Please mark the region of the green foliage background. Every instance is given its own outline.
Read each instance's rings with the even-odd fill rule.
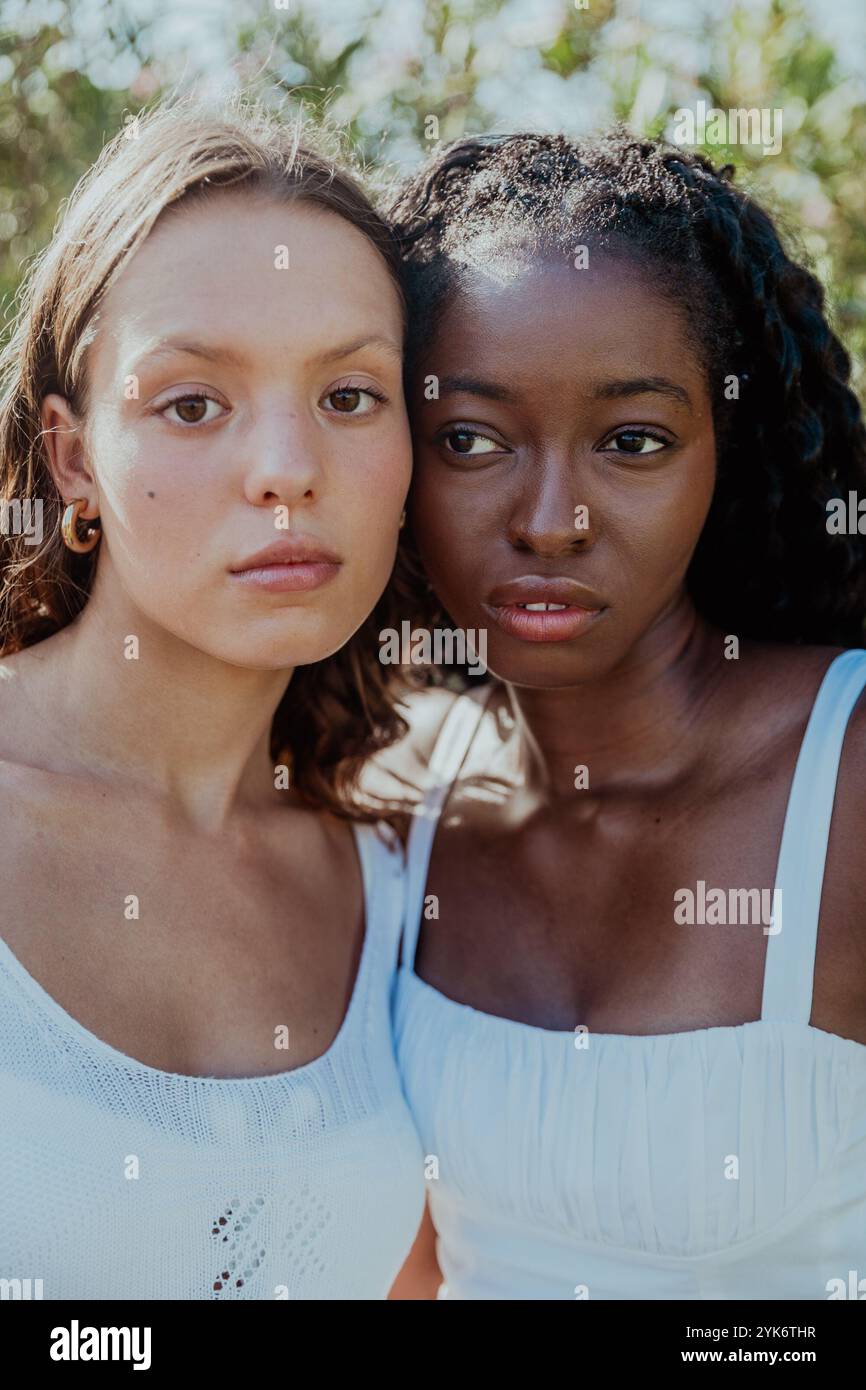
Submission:
[[[855,358],[861,389],[866,358],[866,83],[843,42],[825,37],[814,3],[743,0],[712,4],[699,0],[650,4],[627,0],[327,0],[300,5],[287,0],[202,0],[184,5],[112,0],[4,0],[0,30],[0,291],[8,310],[28,258],[48,240],[61,201],[104,143],[132,115],[165,92],[196,83],[222,89],[253,84],[276,104],[296,105],[340,123],[371,166],[388,172],[408,167],[430,147],[431,116],[443,141],[467,133],[529,126],[586,132],[621,118],[641,133],[670,133],[674,111],[703,99],[713,106],[781,108],[784,133],[782,153],[766,158],[758,147],[707,148],[712,159],[736,163],[742,181],[775,211],[789,235],[827,285],[835,324]]]

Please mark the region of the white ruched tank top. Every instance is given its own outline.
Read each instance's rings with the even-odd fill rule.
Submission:
[[[406,933],[395,992],[395,1033],[401,1073],[427,1158],[428,1190],[444,1281],[438,1296],[456,1299],[637,1300],[792,1299],[866,1298],[866,1045],[811,1027],[812,984],[824,866],[842,744],[850,714],[866,681],[866,651],[850,650],[832,660],[812,708],[791,784],[776,874],[783,905],[783,928],[767,937],[761,1018],[744,1024],[656,1035],[589,1034],[586,1048],[575,1047],[575,1035],[494,1016],[454,1001],[420,979],[413,968],[431,846],[438,816],[479,722],[480,704],[464,695],[449,710],[432,759],[430,782],[409,836]]]
[[[364,879],[365,935],[352,997],[339,1032],[326,1053],[295,1070],[237,1079],[168,1073],[132,1059],[89,1032],[40,987],[4,942],[0,942],[0,1189],[4,1207],[0,1230],[0,1273],[6,1297],[110,1300],[339,1300],[384,1299],[412,1244],[425,1207],[421,1148],[402,1091],[393,1049],[390,1008],[404,896],[403,850],[386,845],[371,825],[353,825]]]

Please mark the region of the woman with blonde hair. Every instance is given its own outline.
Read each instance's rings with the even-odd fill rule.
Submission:
[[[215,113],[182,100],[157,109],[115,137],[73,194],[51,244],[29,274],[3,361],[0,486],[7,519],[41,516],[41,529],[6,526],[0,569],[0,1177],[6,1210],[0,1277],[41,1280],[43,1298],[384,1298],[414,1236],[424,1204],[421,1154],[401,1091],[389,1037],[388,1002],[401,918],[399,849],[353,806],[352,790],[363,759],[402,728],[375,651],[410,473],[410,444],[401,385],[404,307],[393,240],[354,179],[254,104]]]

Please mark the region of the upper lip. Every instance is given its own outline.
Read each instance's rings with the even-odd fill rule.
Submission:
[[[590,610],[601,609],[606,606],[603,600],[586,586],[571,578],[564,576],[547,577],[540,575],[527,575],[499,585],[492,590],[488,598],[489,606],[496,607],[525,603],[556,603]]]
[[[245,559],[231,566],[231,571],[236,573],[273,565],[288,565],[320,562],[331,563],[342,563],[341,558],[332,550],[321,542],[311,537],[303,535],[294,535],[280,539]]]

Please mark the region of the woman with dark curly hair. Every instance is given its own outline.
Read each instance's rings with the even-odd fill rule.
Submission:
[[[576,1299],[832,1298],[849,1296],[851,1270],[866,1278],[866,777],[865,537],[833,520],[850,493],[866,497],[866,440],[845,351],[828,325],[820,283],[787,253],[769,215],[707,159],[617,132],[591,144],[529,134],[466,141],[443,151],[404,188],[394,211],[409,276],[411,340],[409,381],[416,459],[405,560],[420,576],[418,617],[486,637],[489,680],[455,696],[444,688],[412,699],[413,742],[387,768],[426,783],[410,832],[408,912],[396,998],[397,1054],[427,1157],[428,1192],[447,1297]]]
[[[0,570],[0,1180],[5,1208],[0,1277],[34,1281],[48,1299],[385,1298],[424,1211],[421,1155],[395,1067],[388,1009],[402,909],[402,853],[355,811],[351,790],[364,757],[402,728],[378,655],[376,633],[392,606],[379,601],[392,569],[412,458],[401,380],[405,308],[392,235],[352,177],[275,117],[241,103],[222,114],[184,100],[152,112],[118,135],[76,190],[53,241],[31,273],[5,357],[0,433],[0,494],[8,520]]]

